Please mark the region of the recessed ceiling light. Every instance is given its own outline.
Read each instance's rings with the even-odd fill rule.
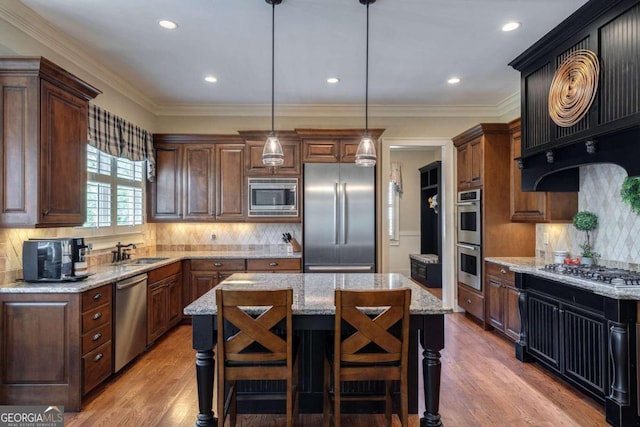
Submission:
[[[521,23],[513,21],[514,22],[509,22],[503,25],[502,27],[502,31],[507,32],[509,32],[515,30],[521,26]]]
[[[331,77],[326,79],[327,83],[334,84],[339,82],[340,80],[339,78],[335,77]]]
[[[161,27],[169,30],[173,30],[177,28],[178,26],[175,22],[168,20],[160,20],[158,23]]]
[[[455,84],[460,83],[461,79],[457,77],[453,77],[451,78],[450,78],[446,81],[450,84]]]
[[[210,83],[213,83],[217,82],[217,78],[215,76],[209,75],[205,77],[204,80]]]

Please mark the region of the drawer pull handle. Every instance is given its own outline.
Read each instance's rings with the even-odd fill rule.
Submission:
[[[102,313],[100,312],[98,312],[93,315],[93,320],[97,320],[101,318],[102,317]]]
[[[467,302],[469,304],[473,303],[472,302],[471,299],[467,299],[466,303]]]
[[[93,300],[97,300],[101,298],[102,296],[103,295],[99,292],[97,293],[93,296]]]
[[[276,262],[271,262],[270,261],[269,266],[277,266],[280,265]]]
[[[100,361],[104,356],[103,357],[103,353],[100,353],[95,356],[94,355],[93,361],[96,362]]]
[[[219,262],[215,262],[214,265],[216,267],[221,267],[223,264]]]
[[[92,341],[94,341],[94,342],[99,340],[102,336],[103,335],[99,332],[97,333],[92,337]]]
[[[506,274],[507,273],[506,270],[502,269],[500,269],[500,271],[502,274]]]

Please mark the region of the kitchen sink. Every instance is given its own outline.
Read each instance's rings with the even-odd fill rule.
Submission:
[[[144,265],[151,264],[168,259],[167,257],[146,257],[142,258],[138,258],[132,261],[129,265]]]

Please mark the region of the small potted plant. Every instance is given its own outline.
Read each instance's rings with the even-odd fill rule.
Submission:
[[[586,232],[586,239],[584,243],[579,245],[582,250],[581,260],[581,264],[590,265],[594,263],[594,258],[600,257],[600,254],[594,251],[590,238],[590,232],[597,228],[598,224],[598,219],[596,214],[588,211],[578,211],[573,218],[573,225],[578,230]]]

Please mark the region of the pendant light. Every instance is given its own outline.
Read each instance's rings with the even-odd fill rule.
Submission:
[[[284,156],[282,147],[274,130],[274,87],[275,53],[275,6],[283,1],[281,0],[265,0],[267,4],[272,4],[272,70],[271,89],[271,131],[268,136],[263,150],[262,159],[264,166],[280,167],[284,162]]]
[[[365,87],[365,132],[358,146],[355,157],[355,164],[362,166],[375,166],[376,162],[376,155],[375,144],[368,132],[368,87],[369,65],[369,5],[375,2],[377,0],[359,0],[360,3],[366,6],[367,11],[366,18],[366,64]]]

